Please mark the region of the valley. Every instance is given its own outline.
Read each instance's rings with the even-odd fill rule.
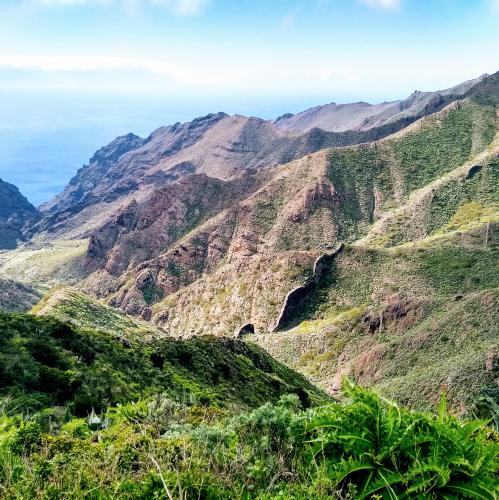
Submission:
[[[60,194],[36,209],[13,186],[0,182],[0,454],[0,494],[10,498],[62,498],[70,488],[76,497],[131,498],[212,498],[239,498],[332,498],[394,498],[410,490],[409,498],[466,498],[497,498],[497,430],[499,415],[499,76],[496,72],[439,92],[416,92],[405,100],[375,105],[333,103],[272,120],[217,113],[159,128],[145,139],[129,133],[97,151]],[[429,450],[408,451],[428,438]],[[405,465],[392,468],[391,455]],[[42,477],[50,478],[50,487],[40,486]],[[98,471],[109,464],[108,476]],[[445,444],[433,438],[445,434]]]

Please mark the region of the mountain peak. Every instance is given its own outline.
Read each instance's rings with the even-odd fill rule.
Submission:
[[[419,118],[426,114],[437,111],[454,100],[465,95],[469,90],[487,78],[483,76],[467,81],[445,90],[430,92],[416,90],[408,97],[402,100],[372,104],[363,101],[347,104],[338,104],[334,102],[321,106],[312,107],[302,112],[293,115],[289,114],[279,117],[274,123],[283,130],[288,131],[294,130],[304,132],[317,128],[331,132],[364,131],[373,129],[387,124],[400,122],[406,124]]]

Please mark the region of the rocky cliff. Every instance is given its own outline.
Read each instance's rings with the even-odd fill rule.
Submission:
[[[38,212],[19,191],[17,187],[0,179],[0,249],[11,249],[16,247],[19,242],[24,240],[24,231],[30,227],[36,220],[38,216]]]

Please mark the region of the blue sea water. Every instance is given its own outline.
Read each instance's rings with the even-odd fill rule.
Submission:
[[[185,121],[213,112],[222,111],[266,118],[273,118],[287,112],[298,112],[311,106],[331,101],[327,96],[298,97],[280,96],[264,96],[246,97],[189,95],[183,96],[155,95],[114,95],[45,91],[1,91],[0,96],[0,178],[16,185],[27,198],[36,206],[48,200],[61,191],[70,179],[82,165],[86,163],[96,150],[120,135],[132,132],[144,137],[160,126]],[[348,96],[341,101],[348,102]]]

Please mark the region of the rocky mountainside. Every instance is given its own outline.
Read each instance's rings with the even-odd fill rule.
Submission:
[[[90,291],[131,313],[151,316],[150,306],[204,276],[232,271],[240,279],[243,273],[250,273],[247,278],[253,284],[266,273],[252,270],[253,262],[273,260],[288,262],[281,273],[273,272],[264,281],[263,289],[269,290],[274,299],[261,302],[269,310],[271,302],[277,302],[274,313],[264,313],[265,323],[256,327],[265,329],[275,322],[285,294],[310,274],[310,269],[296,272],[297,259],[310,268],[316,258],[329,247],[365,236],[374,222],[369,238],[373,238],[379,225],[385,226],[395,217],[399,228],[413,234],[393,235],[394,230],[386,231],[397,243],[421,238],[441,223],[441,216],[434,213],[427,216],[428,222],[417,219],[406,225],[399,223],[404,211],[422,216],[424,211],[405,207],[411,195],[421,189],[426,192],[433,181],[441,183],[444,176],[481,159],[481,155],[493,140],[496,129],[495,108],[468,99],[450,105],[444,110],[406,129],[396,137],[361,146],[324,150],[272,169],[266,169],[225,181],[204,175],[194,174],[166,185],[141,202],[134,200],[91,236],[86,259],[87,270],[94,272],[84,283]],[[204,321],[204,328],[227,329],[227,315],[217,328],[211,320]],[[252,299],[242,297],[234,302],[250,306]],[[254,318],[245,317],[243,323],[255,323]],[[221,281],[224,287],[229,283],[225,276]],[[251,305],[254,315],[262,315]],[[238,324],[231,324],[230,330],[237,328]]]
[[[366,385],[375,385],[386,393],[413,406],[427,406],[445,383],[456,412],[469,408],[480,391],[494,389],[496,359],[494,339],[497,282],[497,257],[499,121],[499,77],[499,73],[440,93],[415,95],[363,127],[353,125],[358,116],[353,110],[349,125],[338,115],[337,130],[287,128],[278,123],[220,113],[159,129],[145,139],[132,135],[121,137],[96,153],[60,195],[42,208],[42,219],[31,228],[32,243],[0,258],[0,275],[46,292],[47,284],[74,284],[89,295],[76,301],[84,311],[98,311],[89,302],[97,300],[110,317],[114,307],[145,322],[161,336],[190,337],[206,333],[218,336],[247,336],[269,349],[277,358],[304,373],[333,394],[344,374]],[[51,293],[47,306],[52,312],[68,302],[68,293]],[[456,313],[470,319],[453,328],[451,324]],[[460,353],[460,346],[474,350],[469,356]],[[472,378],[474,391],[465,392]],[[404,399],[405,390],[417,396]],[[74,311],[63,318],[79,317]]]
[[[16,247],[19,241],[24,240],[24,233],[36,220],[38,216],[38,212],[19,191],[17,187],[0,179],[0,249],[11,249]]]
[[[205,174],[210,177],[226,181],[253,174],[257,171],[274,167],[328,147],[345,146],[378,140],[402,129],[422,116],[436,112],[461,96],[481,79],[477,79],[438,93],[418,93],[403,101],[372,106],[365,104],[346,105],[336,112],[336,106],[331,105],[290,118],[282,118],[272,122],[253,117],[229,116],[224,113],[209,114],[189,122],[160,128],[144,139],[132,134],[119,137],[96,153],[76,175],[62,193],[41,207],[42,219],[28,234],[39,240],[88,237],[93,231],[112,219],[116,211],[131,202],[147,200],[155,190],[195,174]],[[359,125],[358,107],[370,109],[361,113],[363,122],[371,115],[370,124]],[[290,124],[301,116],[309,124],[296,126]],[[327,119],[304,118],[311,115],[327,115]]]
[[[497,278],[498,163],[496,157],[499,153],[497,103],[499,96],[497,75],[483,82],[470,94],[388,138],[368,144],[322,150],[279,167],[249,176],[253,181],[237,182],[238,196],[233,198],[234,181],[216,187],[206,178],[196,180],[200,213],[194,217],[181,180],[142,203],[133,204],[92,237],[86,263],[98,269],[84,282],[86,289],[128,312],[142,315],[177,337],[205,333],[245,335],[255,333],[253,339],[270,349],[273,355],[303,371],[332,393],[345,373],[364,384],[375,385],[407,404],[423,406],[433,403],[440,384],[446,384],[455,409],[468,407],[483,387],[494,388],[495,366],[494,342]],[[464,334],[475,355],[463,356],[459,351]],[[349,290],[336,282],[341,274],[356,281]],[[452,328],[454,314],[469,315],[470,320]],[[192,222],[175,233],[179,220]],[[417,394],[416,385],[420,389],[416,400],[404,397],[404,393]],[[470,380],[475,380],[472,394],[467,389]],[[435,336],[449,339],[435,345]],[[410,360],[426,359],[413,367]],[[214,202],[203,207],[205,197]],[[397,359],[408,359],[406,366]]]
[[[449,89],[432,92],[426,92],[416,91],[404,100],[382,103],[373,105],[365,102],[361,102],[349,104],[340,104],[332,103],[312,108],[297,114],[286,114],[275,120],[275,124],[282,130],[308,131],[314,128],[335,132],[343,132],[348,130],[365,131],[391,123],[395,123],[401,120],[414,120],[439,110],[445,105],[461,97],[472,88],[485,79],[487,74],[478,78],[464,82]]]

